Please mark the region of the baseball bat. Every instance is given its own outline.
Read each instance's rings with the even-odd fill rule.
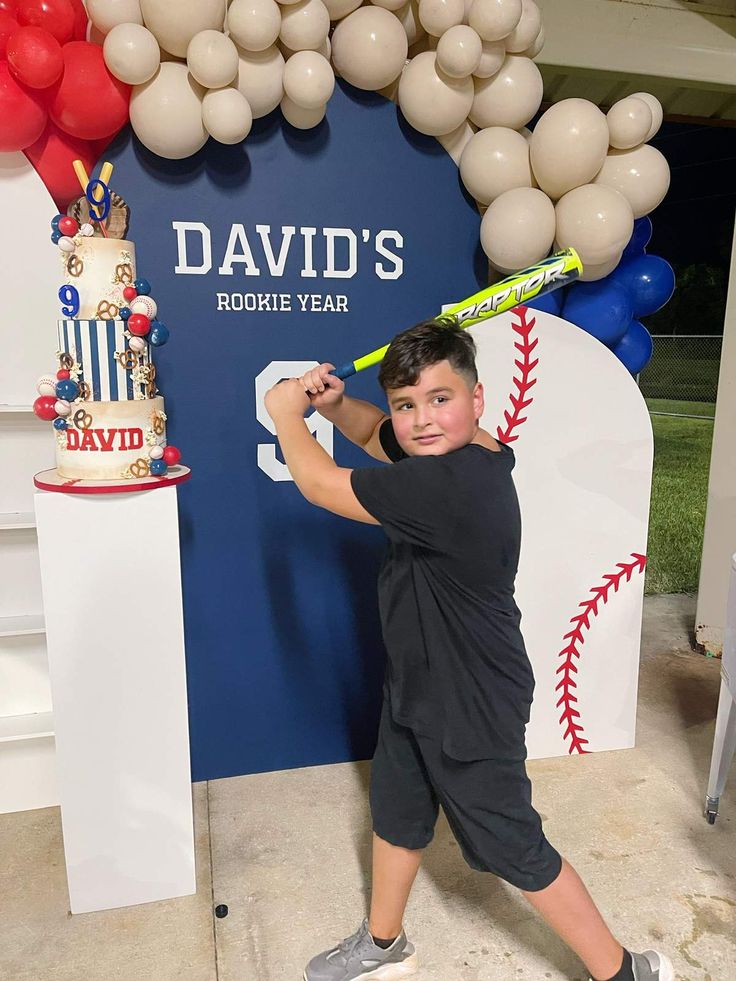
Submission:
[[[584,269],[576,251],[570,248],[554,254],[536,264],[476,293],[445,311],[441,316],[454,316],[463,329],[503,313],[572,282],[578,278]],[[383,360],[390,345],[386,345],[365,356],[337,367],[332,373],[343,380]]]

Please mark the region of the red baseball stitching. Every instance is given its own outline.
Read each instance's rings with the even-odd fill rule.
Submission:
[[[594,595],[578,605],[583,608],[583,612],[571,618],[570,622],[575,628],[562,638],[569,642],[558,654],[566,660],[556,669],[556,674],[563,674],[554,691],[562,690],[562,694],[555,707],[565,706],[558,722],[562,725],[567,721],[567,726],[562,739],[570,739],[569,755],[577,752],[582,755],[590,752],[583,748],[589,741],[581,736],[585,728],[579,723],[580,713],[572,704],[578,702],[577,698],[569,689],[578,687],[571,674],[579,671],[572,658],[580,659],[580,651],[585,639],[582,631],[589,629],[591,617],[597,616],[599,602],[602,598],[604,606],[608,601],[610,588],[617,592],[623,577],[629,582],[635,571],[642,573],[646,566],[647,560],[645,555],[633,552],[631,563],[617,563],[618,573],[603,575],[604,584],[592,587],[590,592]]]
[[[538,364],[539,357],[532,361],[531,356],[538,343],[538,337],[530,342],[530,335],[536,324],[535,316],[527,320],[528,308],[523,305],[514,309],[511,314],[517,317],[516,323],[512,322],[512,328],[520,337],[522,341],[516,341],[514,345],[522,357],[514,361],[519,373],[512,379],[517,392],[510,392],[509,398],[513,411],[503,410],[506,426],[505,431],[501,426],[497,427],[497,438],[504,443],[510,443],[518,439],[518,435],[513,432],[526,421],[527,417],[521,413],[533,403],[533,397],[527,398],[528,392],[536,383],[537,379],[530,376]]]

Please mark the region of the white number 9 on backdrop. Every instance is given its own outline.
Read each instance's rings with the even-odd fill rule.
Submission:
[[[319,364],[315,361],[273,361],[255,378],[256,408],[256,416],[259,423],[270,433],[275,436],[275,427],[266,410],[264,402],[266,392],[283,378],[298,377]],[[276,442],[258,443],[257,452],[258,467],[274,481],[284,481],[292,479],[287,466],[276,458]],[[305,421],[309,429],[323,448],[333,457],[333,424],[314,411]]]

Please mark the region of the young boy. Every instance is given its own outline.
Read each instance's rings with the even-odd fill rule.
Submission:
[[[347,518],[384,527],[390,547],[379,578],[380,613],[388,657],[382,713],[371,776],[370,801],[373,825],[373,878],[370,914],[355,934],[309,961],[304,981],[390,981],[414,974],[418,958],[402,927],[403,913],[425,848],[431,841],[440,803],[469,866],[491,872],[518,887],[556,933],[580,956],[594,981],[675,981],[672,965],[660,952],[628,953],[612,935],[574,869],[549,845],[531,801],[531,786],[526,774],[525,734],[535,682],[524,644],[513,590],[520,545],[520,515],[512,477],[514,452],[478,426],[484,410],[483,386],[478,382],[473,338],[450,320],[422,322],[393,339],[378,375],[389,402],[390,416],[371,404],[345,396],[343,384],[324,363],[298,379],[286,380],[267,392],[266,400],[290,474],[307,500]],[[334,423],[346,437],[389,466],[352,470],[338,467],[310,434],[302,418],[311,405]]]

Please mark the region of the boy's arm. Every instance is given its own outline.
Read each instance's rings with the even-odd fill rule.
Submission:
[[[324,363],[306,373],[300,380],[309,395],[311,405],[323,416],[335,425],[346,438],[363,449],[374,458],[383,462],[390,462],[380,443],[379,433],[380,427],[389,417],[380,409],[369,402],[349,397],[344,394],[344,383],[331,373],[334,366],[328,363]]]
[[[278,384],[266,394],[265,405],[274,422],[280,445],[289,471],[303,496],[312,503],[344,517],[375,525],[379,523],[359,502],[352,489],[350,478],[352,471],[346,468],[340,468],[309,432],[303,417],[310,404],[302,379],[289,379]]]

